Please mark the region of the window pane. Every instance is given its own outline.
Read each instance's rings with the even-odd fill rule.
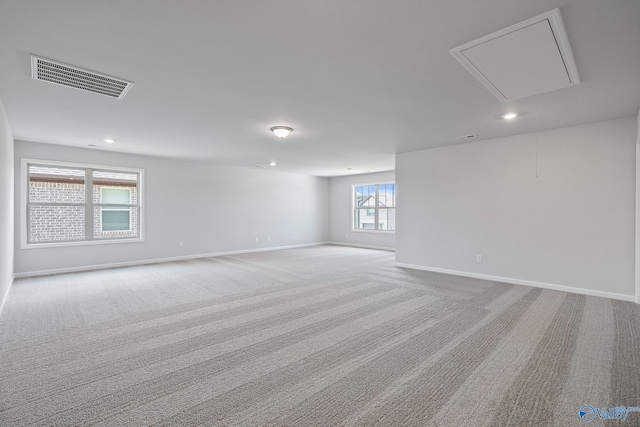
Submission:
[[[385,184],[386,200],[386,207],[394,207],[396,206],[395,201],[395,188],[396,188],[395,184],[387,184],[386,186]]]
[[[117,184],[127,185],[131,186],[136,184],[138,179],[138,174],[130,172],[123,172],[107,171],[95,170],[93,173],[94,180],[94,184],[98,183],[102,185],[112,184],[119,185]]]
[[[102,212],[101,225],[102,223],[102,231],[130,231],[130,213],[128,209],[124,210],[107,210],[103,209]]]
[[[379,188],[378,207],[383,207],[388,206],[387,201],[386,185],[380,185]]]
[[[130,195],[131,193],[129,189],[111,188],[102,188],[102,199],[101,203],[106,204],[130,204]]]
[[[374,207],[376,206],[375,201],[375,191],[372,193],[367,192],[367,194],[363,200],[361,206],[364,207]]]
[[[382,230],[395,231],[395,209],[391,208],[380,208],[378,211],[378,229]]]
[[[375,229],[375,209],[356,209],[356,220],[354,225],[355,229]]]
[[[357,207],[361,206],[364,196],[364,188],[362,187],[355,187],[355,206]]]
[[[131,207],[111,206],[107,205],[105,206],[94,206],[94,230],[93,235],[94,239],[102,239],[123,238],[138,237],[138,226],[139,220],[137,207]]]
[[[85,186],[84,181],[85,171],[81,169],[76,169],[60,167],[46,167],[29,165],[29,203],[44,203],[81,204],[85,202]]]
[[[29,243],[82,240],[85,238],[85,211],[84,206],[61,206],[31,205],[29,208]]]
[[[395,184],[386,184],[384,185],[380,185],[379,192],[379,207],[395,207]]]
[[[366,204],[370,207],[376,207],[376,194],[377,186],[369,186],[369,198]]]
[[[376,186],[364,186],[362,187],[356,187],[356,207],[375,207],[375,200]]]
[[[102,171],[93,171],[93,202],[108,204],[112,203],[117,204],[138,204],[137,190],[138,182],[138,174],[134,173],[129,173]]]

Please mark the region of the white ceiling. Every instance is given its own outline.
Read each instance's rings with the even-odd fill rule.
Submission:
[[[300,1],[206,0],[0,0],[0,92],[15,139],[84,147],[111,136],[118,141],[105,150],[214,162],[249,167],[277,162],[275,170],[322,176],[333,176],[394,169],[394,154],[459,143],[455,137],[475,133],[480,140],[635,115],[640,108],[640,0],[347,0]],[[502,104],[449,54],[449,49],[555,8],[560,8],[581,81],[579,85]],[[30,53],[136,82],[123,101],[32,80],[30,74]],[[280,141],[268,129],[277,124],[295,128],[289,137]],[[511,109],[520,113],[519,119],[507,122],[499,117]]]

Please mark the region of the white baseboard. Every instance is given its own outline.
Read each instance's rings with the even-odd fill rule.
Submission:
[[[163,258],[84,266],[16,273],[13,275],[14,279],[21,278],[86,271],[114,268],[194,259],[252,253],[327,245],[334,245],[390,251],[395,251],[395,248],[327,241],[314,243],[273,247],[231,251]],[[395,262],[394,265],[398,267],[476,278],[480,279],[541,288],[613,299],[632,302],[638,302],[636,295],[628,295],[546,283],[533,281],[454,270],[411,264]],[[9,292],[7,291],[0,299],[0,315]]]
[[[592,296],[601,297],[631,302],[635,302],[635,296],[594,290],[547,283],[518,279],[468,272],[439,268],[410,264],[394,262],[394,265],[399,267],[427,271],[454,275],[507,283],[554,290],[565,292],[581,294]]]
[[[329,241],[324,244],[326,244],[340,246],[354,247],[359,248],[374,249],[379,250],[390,251],[395,252],[395,248],[390,247],[376,246],[370,245],[356,244],[341,242],[333,241]]]
[[[104,264],[91,265],[56,269],[44,270],[16,273],[14,277],[19,278],[32,277],[68,273],[76,272],[97,270],[113,268],[152,264],[193,259],[215,257],[223,256],[281,250],[317,246],[328,244],[328,242],[319,242],[315,243],[252,249],[190,255],[184,256],[152,259]]]

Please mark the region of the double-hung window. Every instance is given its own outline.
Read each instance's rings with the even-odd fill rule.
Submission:
[[[109,166],[86,165],[36,160],[22,159],[22,208],[22,247],[34,247],[52,244],[58,245],[100,243],[111,241],[142,241],[142,209],[143,171],[138,169],[122,168]]]
[[[384,231],[395,231],[396,187],[394,183],[389,183],[385,184],[377,184],[353,186],[354,217],[353,230],[359,230]]]

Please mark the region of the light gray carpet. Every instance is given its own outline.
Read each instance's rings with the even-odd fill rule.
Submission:
[[[308,426],[312,425],[403,426],[556,426],[586,425],[577,415],[582,404],[602,408],[640,405],[640,307],[632,303],[397,268],[392,265],[394,253],[333,246],[324,246],[17,280],[11,290],[0,323],[0,425],[111,425]],[[631,413],[626,422],[612,421],[608,425],[640,425],[640,413]],[[597,419],[589,425],[605,425]]]

